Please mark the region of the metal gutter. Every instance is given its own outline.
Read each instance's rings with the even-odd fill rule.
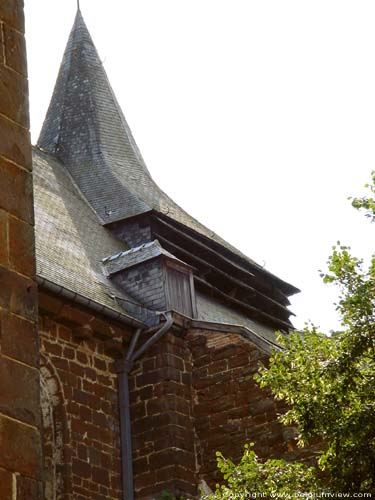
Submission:
[[[73,302],[86,307],[94,312],[99,313],[113,320],[115,320],[128,326],[139,328],[147,328],[146,324],[136,319],[121,313],[90,299],[89,299],[82,295],[66,288],[60,285],[58,285],[47,279],[37,276],[36,280],[39,286],[59,296],[61,296]]]
[[[134,500],[134,482],[132,456],[132,444],[130,403],[129,376],[135,361],[145,353],[150,347],[164,336],[169,331],[173,324],[173,318],[172,313],[161,313],[166,319],[165,323],[159,328],[145,341],[143,345],[136,350],[136,348],[140,335],[154,332],[155,328],[148,330],[137,329],[131,340],[129,347],[122,360],[117,360],[115,366],[118,376],[118,383],[120,422],[122,469],[123,495],[123,500]]]

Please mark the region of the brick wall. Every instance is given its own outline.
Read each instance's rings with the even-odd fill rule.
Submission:
[[[45,487],[45,500],[60,498],[67,500],[112,500],[121,498],[121,490],[120,434],[117,387],[117,377],[114,367],[114,360],[120,356],[122,341],[130,338],[130,331],[114,325],[106,320],[56,297],[51,296],[42,291],[40,297],[40,309],[39,328],[41,343],[41,370],[42,392],[44,469]]]
[[[41,498],[41,483],[39,482],[41,469],[40,422],[38,356],[38,343],[36,327],[37,297],[35,278],[35,254],[34,247],[31,150],[29,133],[28,94],[24,32],[23,1],[1,0],[0,5],[0,325],[1,329],[0,374],[0,498],[16,500]]]
[[[136,498],[142,499],[159,498],[158,494],[166,489],[175,494],[196,495],[197,491],[196,447],[193,415],[194,397],[191,382],[192,363],[190,350],[184,339],[175,333],[168,333],[166,337],[152,347],[136,365],[130,379],[132,411],[132,419],[134,446],[134,465]]]
[[[191,331],[183,334],[171,333],[162,341],[153,347],[135,367],[131,380],[131,390],[134,447],[135,485],[138,499],[158,498],[158,494],[167,489],[177,495],[196,497],[198,483],[203,479],[213,488],[222,478],[217,470],[215,452],[219,450],[234,460],[240,460],[245,442],[254,442],[258,454],[263,457],[275,456],[288,456],[295,451],[294,431],[286,429],[277,421],[277,417],[282,411],[270,394],[260,389],[253,379],[260,361],[267,363],[267,357],[255,345],[236,334],[219,333],[210,331]]]
[[[136,500],[158,499],[164,490],[190,498],[197,498],[199,482],[203,479],[212,487],[222,479],[216,468],[215,452],[219,450],[235,461],[242,455],[244,443],[253,441],[260,457],[292,456],[296,453],[293,430],[283,428],[276,418],[282,410],[268,393],[260,389],[252,378],[260,361],[267,362],[267,357],[252,343],[236,334],[211,331],[173,329],[150,349],[135,364],[130,377],[134,478]],[[128,344],[132,333],[65,301],[40,291],[40,331],[42,347],[42,395],[46,500],[50,500],[58,493],[68,500],[113,500],[121,498],[119,414],[118,409],[117,380],[113,361],[120,356],[121,343]]]
[[[193,386],[195,394],[194,419],[198,445],[197,450],[200,478],[204,480],[212,487],[223,478],[217,470],[215,451],[220,451],[226,456],[237,462],[242,455],[244,443],[254,442],[257,454],[265,458],[286,456],[295,450],[294,430],[285,428],[277,420],[277,416],[282,412],[282,408],[267,391],[261,389],[253,378],[258,369],[259,363],[266,364],[268,357],[253,344],[238,335],[199,331],[189,334],[188,341],[192,353],[193,369]]]
[[[61,496],[68,500],[99,499],[121,499],[119,412],[118,408],[117,379],[114,369],[114,360],[120,356],[120,348],[123,341],[128,344],[132,332],[95,317],[90,311],[78,308],[64,300],[41,291],[40,296],[40,320],[43,426],[44,475],[46,483],[46,500]],[[191,353],[184,339],[177,334],[170,333],[147,352],[135,365],[130,378],[132,411],[133,451],[136,498],[150,498],[166,489],[178,492],[195,493],[197,483],[193,418],[193,398],[191,382]]]

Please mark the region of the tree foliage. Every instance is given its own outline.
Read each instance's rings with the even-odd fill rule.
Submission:
[[[321,490],[332,492],[357,492],[375,493],[375,256],[366,267],[363,260],[352,255],[349,247],[338,244],[333,249],[328,261],[328,271],[322,274],[323,281],[339,288],[339,298],[336,306],[341,319],[342,330],[330,336],[321,333],[312,325],[306,326],[303,332],[294,332],[289,335],[279,335],[278,340],[282,348],[273,354],[268,368],[262,366],[256,378],[260,385],[271,390],[277,399],[285,401],[289,409],[279,418],[284,424],[295,426],[298,432],[298,446],[308,447],[317,442],[322,444],[316,463],[309,467],[301,463],[289,463],[283,460],[260,461],[253,450],[247,447],[240,463],[236,465],[219,454],[218,465],[227,484],[218,488],[212,499],[249,498],[249,492],[261,493],[268,496],[282,495],[287,490],[287,494],[312,493]],[[368,185],[370,196],[351,200],[353,207],[363,211],[370,220],[375,221],[375,172],[372,172],[372,183]]]
[[[305,491],[317,492],[314,474],[314,468],[300,463],[288,463],[283,460],[270,459],[265,462],[261,462],[253,449],[253,442],[249,445],[245,445],[245,450],[242,458],[239,464],[235,464],[230,460],[226,458],[219,452],[217,454],[218,467],[227,483],[226,485],[218,486],[214,495],[203,497],[212,500],[217,499],[226,500],[241,499],[256,497],[260,493],[269,497],[273,497],[278,496],[298,499]]]

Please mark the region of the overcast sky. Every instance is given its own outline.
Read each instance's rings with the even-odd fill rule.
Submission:
[[[364,194],[364,186],[375,167],[375,1],[315,0],[81,0],[81,9],[118,99],[150,171],[160,186],[191,214],[269,270],[303,291],[291,301],[296,316],[294,323],[299,328],[309,319],[327,331],[337,326],[334,292],[321,283],[318,270],[323,269],[332,246],[337,240],[350,245],[358,256],[368,256],[372,250],[374,229],[362,216],[351,208],[347,196]],[[36,141],[49,101],[76,10],[76,0],[25,0],[31,111],[32,140]]]

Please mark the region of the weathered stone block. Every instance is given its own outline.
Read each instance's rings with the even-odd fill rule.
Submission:
[[[1,340],[2,349],[2,353],[7,356],[18,360],[24,363],[34,367],[38,366],[39,352],[39,344],[35,324],[24,320],[11,314],[4,314],[1,320],[2,342]]]
[[[0,20],[3,21],[18,30],[24,33],[24,17],[23,8],[24,4],[23,0],[1,0],[0,16]]]
[[[0,358],[0,413],[14,418],[32,425],[39,425],[39,376],[38,371],[6,358]]]
[[[6,65],[21,74],[27,77],[26,51],[25,40],[23,34],[11,28],[5,24],[4,27],[5,53],[5,61]],[[25,111],[29,110],[27,104],[23,106],[25,106]]]
[[[8,120],[2,116],[0,116],[0,155],[23,166],[30,171],[32,170],[30,134],[28,130]]]
[[[1,66],[5,64],[4,56],[5,48],[3,37],[4,24],[1,20],[1,16],[0,18],[0,64]]]
[[[39,431],[34,428],[0,415],[0,441],[1,445],[0,462],[0,466],[10,468],[15,471],[19,472],[28,476],[35,477],[39,474],[41,466],[41,451]]]
[[[11,119],[24,127],[28,128],[29,124],[28,101],[28,86],[26,78],[5,66],[0,65],[0,93],[1,97],[0,104],[0,112]]]
[[[134,486],[135,484],[135,489],[138,490],[142,489],[142,490],[148,486],[151,486],[155,484],[155,472],[151,471],[149,471],[138,475],[135,479]]]
[[[87,478],[91,477],[91,465],[88,463],[81,460],[73,459],[72,469],[73,473],[82,478]]]
[[[0,469],[0,498],[4,500],[12,500],[13,496],[13,484],[12,486],[13,479],[12,475],[13,474],[8,471]]]
[[[1,180],[0,187],[0,208],[5,210],[23,220],[33,225],[34,220],[32,203],[33,193],[32,178],[31,174],[0,157],[0,176]],[[1,68],[0,70],[0,83],[1,81]],[[1,89],[0,91],[0,95],[2,95]]]
[[[8,222],[9,230],[9,262],[12,268],[24,275],[34,277],[36,269],[35,252],[34,227],[29,224],[14,218],[15,217],[10,217]]]
[[[93,467],[92,474],[98,484],[108,487],[110,486],[109,473],[108,471],[100,467]]]
[[[41,484],[35,480],[27,477],[21,476],[17,476],[17,495],[16,500],[42,500],[42,493]]]
[[[34,320],[36,315],[37,307],[37,290],[36,283],[30,279],[20,275],[3,267],[0,267],[0,282],[2,285],[0,297],[0,307],[9,310],[18,315]]]
[[[8,216],[6,212],[0,210],[0,265],[7,266],[9,261],[8,250]]]

